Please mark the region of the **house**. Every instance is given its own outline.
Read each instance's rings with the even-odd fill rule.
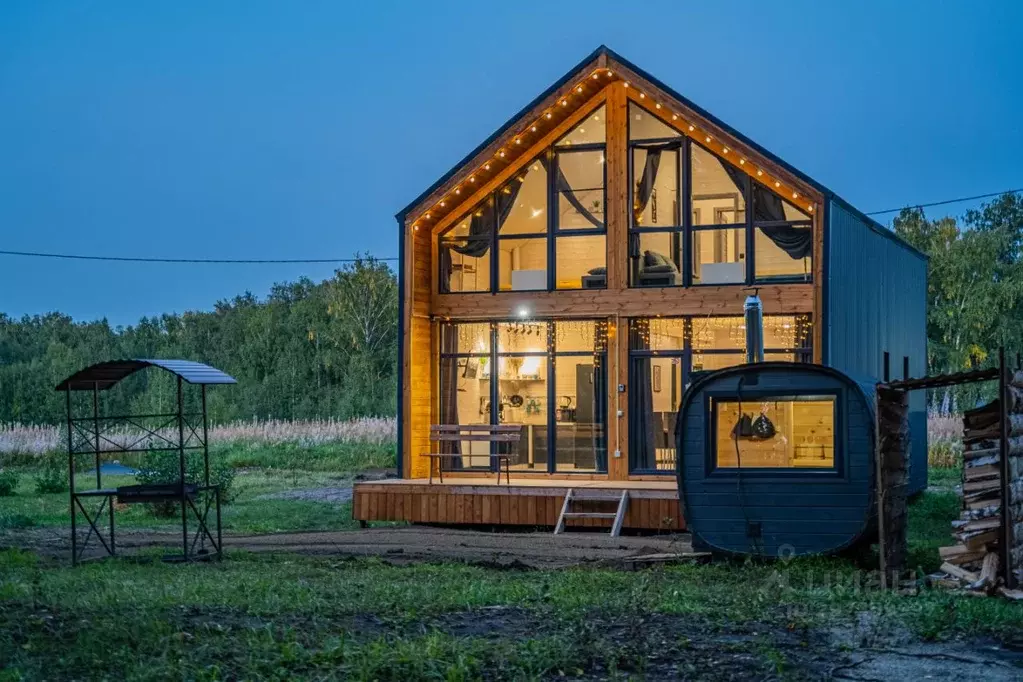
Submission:
[[[599,48],[533,101],[398,214],[400,306],[398,416],[400,480],[356,485],[355,519],[554,526],[570,489],[630,494],[625,528],[681,528],[673,432],[683,391],[695,375],[744,363],[743,301],[754,287],[763,301],[765,360],[826,364],[856,376],[881,378],[886,360],[913,376],[926,374],[926,258],[832,192],[606,47]],[[490,442],[431,443],[432,424],[517,424],[523,431],[510,465],[511,484],[496,485]],[[913,404],[915,457],[926,456],[924,404]],[[444,467],[444,484],[428,482],[432,461]],[[450,446],[461,457],[427,458],[440,445]],[[926,467],[914,466],[914,486],[924,484]],[[605,518],[586,518],[580,524],[608,524]]]

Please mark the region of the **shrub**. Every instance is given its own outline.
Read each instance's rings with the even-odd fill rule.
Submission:
[[[43,460],[43,467],[35,477],[35,486],[36,492],[42,494],[67,492],[69,489],[67,464],[65,459],[57,454],[48,454]]]
[[[21,476],[16,472],[9,469],[5,470],[0,470],[0,496],[10,496],[15,494]]]
[[[148,454],[142,467],[136,477],[140,484],[176,483],[180,474],[179,454],[172,452],[159,452]],[[224,459],[210,457],[210,485],[220,485],[221,501],[225,505],[233,501],[232,486],[235,474],[234,470]],[[201,456],[193,453],[186,456],[185,481],[189,483],[202,485],[205,481],[204,464]],[[149,504],[153,514],[159,517],[170,517],[180,513],[177,502],[170,501]]]

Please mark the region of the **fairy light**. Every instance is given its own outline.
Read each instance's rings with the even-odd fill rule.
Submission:
[[[671,115],[671,121],[680,121],[680,126],[686,126],[690,134],[696,133],[704,135],[704,143],[709,144],[713,141],[712,136],[704,134],[703,131],[697,131],[697,127],[680,118],[679,114],[673,111]],[[579,94],[584,94],[585,81],[576,85],[575,92]],[[553,119],[553,110],[547,110],[541,118],[549,121]],[[727,155],[734,150],[721,144],[721,155]],[[528,131],[534,133],[538,132],[538,120],[529,127]],[[490,171],[493,163],[489,161],[482,166],[481,171]],[[506,150],[500,148],[497,157],[502,159],[506,158]],[[446,208],[447,200],[441,200],[434,208]],[[566,96],[559,101],[561,107],[568,107],[568,101]],[[520,146],[522,142],[522,136],[513,137],[515,145]],[[600,71],[594,71],[590,77],[594,80],[599,80]],[[740,157],[738,161],[738,166],[745,166],[748,159]],[[801,199],[798,191],[792,191],[792,200]],[[638,98],[642,100],[647,98],[645,92],[638,90]],[[812,213],[815,205],[809,202],[806,206],[807,211]],[[664,108],[661,102],[654,102],[654,106],[658,111]],[[432,212],[427,212],[421,217],[427,220],[432,219]],[[756,177],[764,177],[763,169],[757,168]],[[782,183],[778,180],[774,180],[774,188],[782,188]],[[461,196],[461,188],[457,186],[454,190],[454,195]],[[603,73],[609,78],[614,76],[613,71],[607,70]],[[631,83],[623,80],[622,84],[624,88],[633,87]],[[476,184],[475,175],[470,175],[468,179],[470,183]],[[516,180],[521,183],[525,181],[525,176],[517,176]],[[419,224],[413,223],[413,229],[418,232]],[[600,120],[595,115],[593,120]],[[769,177],[764,181],[772,179]],[[505,191],[509,191],[506,186]],[[751,168],[748,172],[752,173]]]

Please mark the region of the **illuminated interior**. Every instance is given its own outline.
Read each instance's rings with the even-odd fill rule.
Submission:
[[[717,467],[734,468],[833,468],[835,460],[835,396],[801,396],[797,397],[759,397],[740,403],[733,399],[711,399],[714,417],[715,461]]]
[[[513,322],[448,324],[442,325],[438,414],[443,424],[521,424],[522,439],[513,452],[510,469],[527,472],[606,472],[606,345],[607,325],[606,321],[575,320],[548,322]],[[450,468],[457,469],[490,467],[490,458],[479,456],[490,453],[490,443],[464,441],[452,453],[464,456],[451,462]],[[491,348],[494,337],[497,347]]]
[[[683,393],[698,373],[739,365],[745,363],[745,326],[743,317],[652,318],[631,320],[629,328],[630,377],[629,404],[629,442],[630,470],[637,473],[674,473],[676,453],[674,434],[676,417]],[[769,315],[764,317],[765,361],[809,361],[811,356],[809,345],[811,325],[808,316]]]

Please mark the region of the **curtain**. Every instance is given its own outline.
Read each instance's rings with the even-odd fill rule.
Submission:
[[[451,242],[441,243],[439,257],[439,274],[444,293],[450,291],[450,277],[453,271],[452,251],[473,258],[480,258],[489,251],[494,234],[500,230],[514,207],[517,196],[523,183],[514,181],[505,187],[509,192],[500,191],[495,195],[496,211],[488,202],[481,211],[481,216],[474,213],[470,221],[470,225],[466,243]]]
[[[793,259],[798,260],[810,256],[812,252],[812,229],[790,225],[776,225],[759,227],[766,237]],[[782,199],[770,189],[755,181],[752,182],[753,223],[787,221]],[[726,162],[721,162],[722,166],[736,185],[741,188],[747,177],[745,173]]]
[[[632,378],[631,395],[631,404],[629,416],[629,445],[632,470],[654,470],[656,466],[656,459],[653,417],[653,396],[650,358],[630,358],[630,374]],[[635,341],[646,338],[649,330],[649,320],[637,319],[630,322],[633,326],[629,338]],[[638,349],[646,347],[642,342],[634,345],[630,341],[630,346]]]
[[[604,223],[583,206],[583,205],[576,196],[570,184],[559,167],[555,177],[555,192],[564,197],[575,210],[588,222],[596,228],[603,229]],[[542,157],[541,162],[546,170],[550,175],[550,164],[546,157]],[[557,210],[552,207],[551,210]]]
[[[641,215],[649,203],[656,181],[662,151],[681,148],[681,141],[674,141],[665,144],[643,147],[647,153],[643,173],[634,191],[633,204],[634,224],[639,226]]]
[[[459,358],[451,357],[444,357],[444,355],[458,353],[458,326],[448,324],[441,327],[440,351],[441,355],[440,380],[439,420],[441,424],[459,424],[458,403]],[[461,454],[461,443],[458,441],[440,441],[440,454]],[[445,471],[462,469],[462,458],[442,458],[441,465]],[[473,362],[476,358],[466,358],[465,362]]]

